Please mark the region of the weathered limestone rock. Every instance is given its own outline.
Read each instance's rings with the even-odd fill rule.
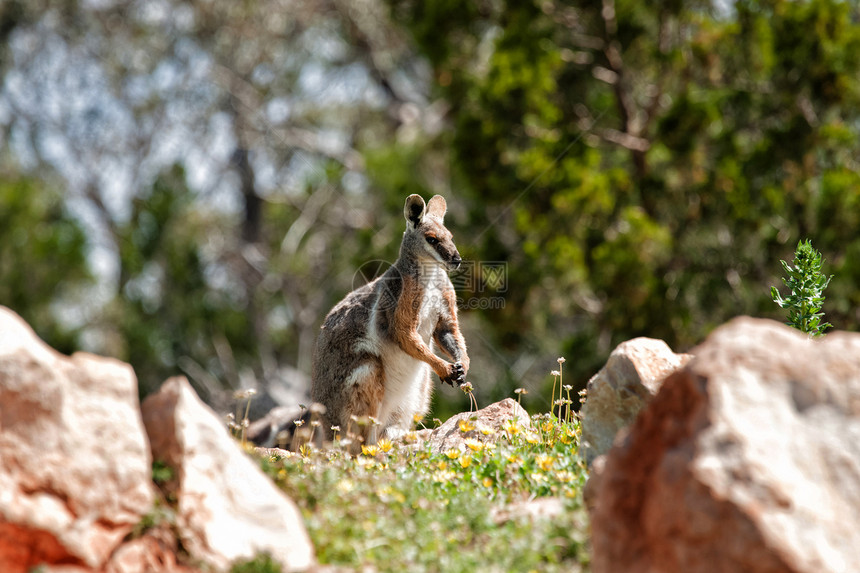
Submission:
[[[173,532],[167,527],[158,527],[148,531],[143,535],[125,542],[115,551],[107,565],[104,569],[104,573],[197,573],[198,570],[179,564],[177,560],[177,543]],[[50,571],[46,573],[61,573]]]
[[[637,338],[622,343],[612,352],[605,366],[589,380],[587,387],[587,399],[581,410],[582,422],[583,451],[587,463],[591,464],[596,457],[607,452],[611,447],[618,430],[632,423],[638,413],[658,391],[666,376],[684,366],[692,356],[685,354],[675,354],[664,341],[647,338]]]
[[[261,447],[289,447],[295,427],[295,420],[299,420],[303,412],[302,408],[296,407],[279,406],[272,409],[264,416],[250,424],[246,433],[247,440]]]
[[[62,564],[99,569],[130,530],[153,505],[150,456],[138,406],[136,379],[129,365],[83,353],[65,357],[44,344],[21,318],[7,308],[0,307],[0,572],[9,573],[25,572],[41,564]]]
[[[477,439],[483,442],[496,442],[503,430],[504,423],[509,420],[517,421],[522,428],[530,428],[531,424],[529,415],[515,399],[507,398],[501,401],[488,406],[475,412],[464,412],[451,417],[439,427],[432,430],[427,438],[431,445],[432,452],[439,453],[452,449],[464,449],[465,439]],[[461,421],[470,422],[475,428],[465,433],[460,430],[459,425]]]
[[[689,572],[860,572],[860,334],[834,333],[818,342],[776,322],[741,318],[718,329],[694,352],[695,357],[683,370],[670,376],[654,399],[606,457],[606,465],[596,485],[592,514],[593,572]]]
[[[172,378],[165,382],[159,392],[147,398],[142,405],[144,422],[150,438],[153,458],[163,461],[177,472],[177,523],[184,546],[193,557],[218,570],[226,569],[234,561],[253,557],[266,551],[289,571],[304,570],[314,563],[314,551],[297,508],[253,462],[230,436],[223,423],[200,400],[185,378]]]

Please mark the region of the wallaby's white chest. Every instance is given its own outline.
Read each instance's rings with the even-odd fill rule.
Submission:
[[[398,411],[407,412],[417,412],[421,410],[428,390],[424,387],[429,384],[430,368],[428,364],[406,353],[395,343],[385,345],[382,355],[385,372],[385,393],[379,414],[382,425],[387,425],[390,417],[396,415]],[[444,305],[444,288],[450,282],[444,269],[434,267],[423,273],[420,279],[423,287],[420,301],[410,301],[418,306],[418,317],[417,332],[427,346],[432,345],[432,336],[440,315],[440,305]]]
[[[427,344],[429,344],[435,327],[439,317],[441,305],[445,304],[444,297],[444,291],[446,283],[450,282],[445,272],[441,268],[434,266],[432,270],[428,270],[422,278],[422,282],[425,286],[419,310],[418,325],[418,333]]]

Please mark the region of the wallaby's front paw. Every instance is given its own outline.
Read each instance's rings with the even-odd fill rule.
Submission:
[[[455,382],[458,387],[465,383],[465,370],[461,362],[455,362],[457,363],[450,364],[448,374],[441,381],[454,387]]]

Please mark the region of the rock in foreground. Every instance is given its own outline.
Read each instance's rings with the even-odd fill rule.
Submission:
[[[679,571],[690,572],[860,572],[860,334],[835,333],[815,342],[794,330],[769,320],[737,319],[715,331],[694,353],[695,358],[682,370],[668,378],[658,394],[607,456],[602,478],[597,483],[592,516],[594,573]]]
[[[42,564],[62,564],[97,569],[103,567],[113,551],[153,504],[150,454],[139,411],[135,376],[128,364],[79,352],[67,358],[45,345],[22,319],[7,309],[0,307],[0,572],[22,573]]]
[[[217,570],[226,570],[235,560],[251,558],[266,551],[288,571],[305,570],[314,563],[314,552],[298,509],[251,460],[230,436],[223,423],[202,403],[185,378],[172,378],[165,382],[159,392],[147,398],[142,405],[144,422],[150,437],[153,458],[164,462],[177,472],[177,524],[184,546],[192,556]]]

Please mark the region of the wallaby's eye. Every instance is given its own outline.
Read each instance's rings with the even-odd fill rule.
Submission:
[[[427,238],[426,236],[426,241],[432,246],[438,245],[439,241],[437,238],[432,236],[428,236]]]

